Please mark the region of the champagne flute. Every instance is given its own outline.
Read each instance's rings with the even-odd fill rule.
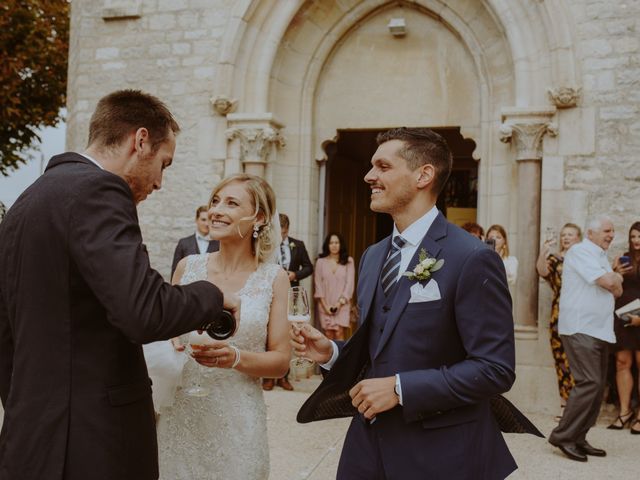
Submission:
[[[290,287],[288,294],[288,320],[294,325],[299,328],[302,328],[306,323],[310,323],[310,310],[308,296],[306,289],[300,285],[296,287]],[[299,368],[309,366],[313,364],[312,360],[302,357],[295,357],[290,363],[292,368]]]
[[[194,352],[197,352],[202,350],[208,345],[212,343],[212,339],[208,334],[204,332],[200,335],[197,331],[193,331],[188,334],[187,343],[186,341],[185,350],[190,358],[194,361],[195,367],[195,384],[183,389],[186,395],[197,397],[203,397],[207,396],[212,392],[209,388],[202,386],[202,368],[206,368],[198,364],[192,356]]]

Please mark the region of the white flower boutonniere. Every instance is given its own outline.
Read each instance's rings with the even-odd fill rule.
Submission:
[[[414,281],[422,281],[430,279],[432,274],[442,268],[444,264],[444,259],[436,260],[435,258],[429,257],[425,249],[421,249],[419,255],[419,260],[418,262],[412,271],[406,271],[403,275]]]
[[[290,249],[292,249],[296,247],[296,244],[294,242],[290,242],[289,245]]]

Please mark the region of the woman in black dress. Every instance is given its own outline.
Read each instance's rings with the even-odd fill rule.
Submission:
[[[632,434],[640,434],[640,407],[635,418],[631,405],[631,399],[634,386],[634,380],[632,372],[632,366],[635,358],[636,367],[640,367],[640,326],[638,326],[640,318],[635,317],[632,325],[625,327],[620,319],[615,316],[614,325],[617,342],[615,346],[616,352],[616,382],[620,403],[619,417],[607,428],[621,430],[628,424]],[[629,258],[629,262],[622,262],[618,257],[614,264],[615,270],[624,276],[622,296],[616,300],[616,309],[640,297],[640,222],[635,222],[631,227],[629,233],[629,249],[624,255]],[[638,380],[636,387],[640,388],[640,377]]]

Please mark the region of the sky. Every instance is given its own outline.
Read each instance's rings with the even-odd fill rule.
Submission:
[[[25,164],[21,164],[17,171],[12,171],[8,177],[0,176],[0,199],[8,209],[13,204],[20,194],[40,176],[50,158],[54,155],[64,152],[66,127],[63,121],[56,127],[47,127],[42,130],[40,136],[43,142],[35,148],[35,159]]]

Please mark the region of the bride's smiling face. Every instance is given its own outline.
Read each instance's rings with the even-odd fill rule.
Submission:
[[[214,239],[218,240],[225,239],[250,238],[253,230],[255,207],[248,192],[242,183],[238,182],[233,182],[226,185],[217,192],[212,198],[208,214],[211,223],[210,228],[210,236]]]

